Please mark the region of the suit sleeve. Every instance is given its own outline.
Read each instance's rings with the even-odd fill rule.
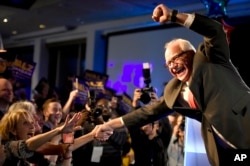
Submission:
[[[195,13],[195,18],[191,26],[190,27],[191,30],[203,36],[204,37],[204,41],[199,47],[199,51],[200,51],[213,63],[217,63],[221,64],[224,63],[228,63],[230,56],[230,52],[227,40],[227,37],[222,24],[215,20],[202,15],[196,14]]]
[[[124,123],[127,128],[138,127],[142,126],[149,123],[153,122],[167,115],[172,113],[173,111],[167,107],[163,97],[162,96],[159,100],[154,103],[155,104],[145,106],[138,109],[127,114],[122,117]]]

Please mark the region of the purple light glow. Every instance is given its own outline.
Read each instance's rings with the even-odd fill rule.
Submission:
[[[135,89],[131,89],[131,87],[136,88],[140,88],[145,85],[142,82],[142,63],[128,62],[127,62],[123,64],[121,73],[119,74],[121,75],[116,75],[115,79],[111,80],[110,78],[107,83],[107,87],[111,88],[117,91],[118,94],[121,93],[125,92],[128,93],[128,91],[132,91]],[[108,67],[111,68],[115,67],[115,65],[109,65],[112,63],[109,63]],[[112,70],[114,70],[113,68]]]

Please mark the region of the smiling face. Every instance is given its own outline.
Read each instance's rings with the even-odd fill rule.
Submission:
[[[61,121],[62,117],[62,107],[60,103],[56,101],[54,101],[49,103],[48,103],[44,110],[45,121],[50,123],[54,125],[55,128]]]
[[[188,41],[180,39],[178,39],[166,44],[165,56],[166,66],[169,70],[171,74],[179,80],[183,82],[184,82],[188,81],[192,73],[193,58],[195,53],[195,49],[194,48]]]

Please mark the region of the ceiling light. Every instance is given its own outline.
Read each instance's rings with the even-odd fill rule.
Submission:
[[[5,17],[3,20],[4,23],[7,23],[8,21],[7,17],[6,19]]]

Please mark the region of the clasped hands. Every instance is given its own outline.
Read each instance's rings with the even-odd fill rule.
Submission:
[[[100,141],[105,141],[109,139],[109,138],[113,133],[113,128],[111,128],[107,123],[103,123],[105,124],[98,125],[91,131],[91,135],[93,135],[95,139],[99,140]],[[75,113],[71,119],[70,119],[68,115],[66,118],[65,124],[60,127],[62,129],[60,129],[62,133],[69,133],[77,130],[82,126],[76,126],[77,123],[81,117],[81,114],[79,113]]]
[[[108,125],[104,123],[105,124],[98,125],[96,126],[94,130],[95,130],[94,133],[94,138],[100,141],[104,141],[108,140],[111,135],[113,134],[113,128],[112,128]]]

